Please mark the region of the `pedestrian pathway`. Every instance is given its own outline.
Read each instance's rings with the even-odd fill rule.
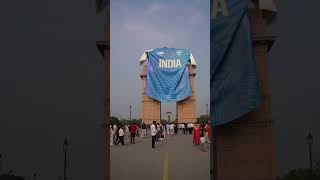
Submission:
[[[116,147],[111,146],[111,151],[110,156],[111,162],[110,164],[111,180],[119,180],[138,179],[142,180],[146,179],[159,180],[209,180],[210,175],[209,172],[210,167],[209,154],[210,147],[207,143],[206,148],[206,152],[202,152],[199,147],[192,146],[192,135],[176,135],[178,136],[167,137],[165,141],[161,141],[156,145],[156,149],[151,149],[151,138],[136,138],[136,144],[132,145],[126,141],[127,145],[123,147],[120,145]]]

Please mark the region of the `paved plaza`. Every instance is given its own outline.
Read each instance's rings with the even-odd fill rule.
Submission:
[[[171,136],[166,136],[166,140],[160,142],[156,145],[156,149],[151,149],[151,137],[143,138],[136,138],[136,143],[132,145],[129,143],[130,137],[125,140],[126,145],[111,146],[110,150],[111,150],[110,156],[111,161],[110,166],[111,176],[111,180],[167,180],[209,180],[210,176],[210,167],[209,154],[210,144],[205,144],[205,152],[202,152],[199,147],[195,147],[192,143],[192,134],[184,135],[180,133],[179,135]]]

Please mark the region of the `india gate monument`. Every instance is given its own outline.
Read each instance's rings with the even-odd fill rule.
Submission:
[[[142,73],[140,74],[141,80],[141,105],[142,109],[141,116],[142,121],[146,123],[147,124],[152,124],[153,120],[160,123],[161,117],[161,102],[154,99],[146,95],[146,85],[148,62],[143,62],[145,61],[144,59],[140,61],[140,64],[143,65]],[[189,75],[189,79],[191,88],[192,95],[183,100],[179,101],[176,102],[176,121],[180,123],[196,122],[196,104],[195,89],[195,85],[194,81],[196,74],[194,71],[196,66],[194,59],[193,62],[190,61],[191,65],[188,66]]]
[[[260,89],[259,93],[261,97],[260,102],[254,110],[228,123],[212,126],[212,134],[211,139],[215,142],[211,144],[210,158],[211,168],[211,179],[218,180],[276,180],[276,166],[273,127],[274,122],[272,118],[271,107],[271,96],[268,79],[268,54],[271,50],[276,38],[267,31],[270,22],[274,21],[276,13],[276,8],[273,0],[253,0],[247,13],[250,20],[254,53],[255,64],[258,82]],[[104,155],[103,180],[110,180],[110,168],[109,166],[110,158],[109,154],[110,150],[108,145],[110,138],[109,128],[110,118],[110,29],[109,18],[110,18],[109,5],[110,1],[106,1],[107,17],[105,23],[105,32],[104,41],[97,42],[97,46],[104,58],[104,90],[105,94],[104,99],[104,108],[103,131]],[[151,124],[153,121],[160,122],[161,118],[161,101],[147,96],[148,90],[147,84],[148,78],[147,74],[149,62],[141,61],[142,71],[140,75],[141,79],[141,103],[142,109],[141,118],[144,123]],[[182,100],[175,100],[176,104],[177,122],[196,122],[195,75],[195,66],[189,61],[191,65],[187,67],[188,82],[190,83],[190,96]],[[228,2],[236,2],[239,4],[248,0],[211,0],[211,6],[216,4],[224,16],[231,15],[226,11]],[[210,109],[210,118],[213,116],[211,104]],[[211,123],[215,120],[211,118]],[[211,34],[211,37],[215,35]]]

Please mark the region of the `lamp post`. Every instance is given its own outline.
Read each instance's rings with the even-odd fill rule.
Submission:
[[[208,104],[206,104],[206,107],[207,119],[209,122],[209,117]]]
[[[129,117],[130,122],[131,120],[132,108],[131,104],[129,107],[129,112],[130,110],[129,115],[130,113]]]
[[[2,154],[0,154],[0,175],[4,174],[3,173],[2,160]]]
[[[173,112],[167,112],[168,118],[168,123],[170,123],[170,117],[172,113]]]
[[[63,144],[64,158],[64,176],[63,180],[67,180],[67,156],[68,148],[69,144],[66,138],[65,139]]]
[[[312,149],[313,141],[313,137],[311,133],[309,133],[307,137],[307,142],[309,149],[309,161],[310,165],[309,163],[310,173],[310,178],[312,178],[312,171],[313,173],[312,166]]]

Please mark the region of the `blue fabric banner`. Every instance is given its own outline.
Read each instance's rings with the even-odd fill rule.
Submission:
[[[210,39],[211,43],[210,52],[210,86],[211,122],[213,126],[216,126],[225,124],[240,117],[257,108],[261,100],[260,95],[259,82],[257,77],[253,43],[250,20],[247,11],[250,0],[212,0],[215,1],[219,1],[220,13],[212,12],[211,21]],[[222,12],[223,5],[224,5],[226,12]]]
[[[147,52],[148,60],[148,64],[146,86],[146,95],[156,100],[161,101],[167,102],[174,101],[180,101],[192,95],[189,78],[188,65],[189,67],[190,51],[182,49],[169,48],[163,47],[165,48],[158,48],[151,51]]]

